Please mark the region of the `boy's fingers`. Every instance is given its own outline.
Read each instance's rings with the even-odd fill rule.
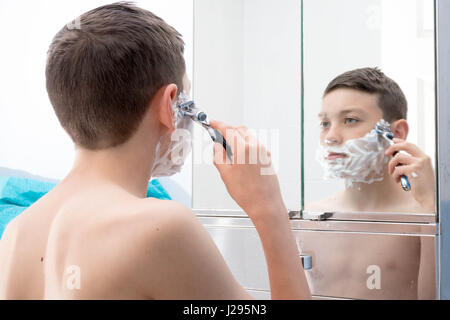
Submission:
[[[226,152],[222,145],[218,143],[214,143],[213,146],[213,160],[214,164],[218,169],[221,168],[221,170],[224,170],[225,166],[230,163],[230,161],[227,156]]]
[[[413,171],[413,167],[409,165],[404,165],[406,166],[399,166],[395,167],[393,174],[393,178],[394,178],[396,182],[398,182],[400,181],[400,177],[404,175],[409,177],[410,173]]]
[[[392,155],[396,152],[401,151],[405,151],[412,155],[412,156],[419,157],[424,155],[424,154],[419,147],[412,143],[404,141],[405,142],[402,142],[396,143],[388,148],[385,153],[388,156]]]
[[[242,138],[244,138],[245,141],[248,141],[248,132],[247,134],[248,130],[247,127],[243,126],[239,126],[234,129],[240,134]]]
[[[222,135],[229,145],[233,154],[233,160],[231,161],[228,160],[226,163],[236,163],[237,159],[237,149],[241,150],[241,147],[245,145],[246,141],[243,135],[242,136],[242,131],[244,127],[239,127],[240,129],[235,128],[220,121],[215,120],[211,120],[210,123],[211,127],[219,131]]]
[[[234,129],[232,126],[227,124],[220,121],[215,120],[211,120],[210,122],[210,126],[215,129],[219,131],[226,140],[227,131],[229,132]]]
[[[410,156],[406,154],[402,153],[397,153],[389,162],[389,166],[388,164],[389,169],[389,173],[392,174],[392,173],[397,166],[401,164],[404,165],[408,165],[412,163],[413,162],[413,158]]]
[[[245,126],[240,126],[236,127],[237,130],[244,131],[242,132],[248,131],[248,128]]]
[[[240,126],[235,129],[238,131],[245,141],[250,143],[251,144],[257,144],[258,141],[257,140],[255,136],[249,131],[247,127],[243,126]]]
[[[216,120],[211,120],[210,123],[211,127],[219,131],[228,143],[232,149],[233,153],[235,152],[236,146],[236,142],[238,143],[242,141],[240,141],[241,135],[237,129],[232,126]]]

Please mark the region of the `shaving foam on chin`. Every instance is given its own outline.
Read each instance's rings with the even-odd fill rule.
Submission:
[[[387,142],[378,135],[374,129],[362,137],[346,141],[342,146],[330,146],[326,147],[319,145],[316,154],[316,158],[324,169],[324,179],[345,179],[345,183],[347,187],[352,187],[353,183],[358,182],[370,184],[378,181],[382,181],[384,177],[386,165],[389,159],[384,155],[385,149],[389,146]],[[326,157],[331,153],[336,153],[345,154],[346,156],[342,158],[327,160]]]

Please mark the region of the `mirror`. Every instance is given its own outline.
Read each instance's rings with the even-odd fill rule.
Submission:
[[[436,298],[435,243],[436,228],[435,205],[435,135],[434,2],[430,0],[340,0],[303,0],[304,142],[304,193],[305,205],[302,218],[319,220],[306,225],[309,232],[300,234],[297,239],[301,253],[312,256],[314,267],[306,272],[313,294],[321,296],[373,299],[432,299]],[[406,141],[394,156],[399,159],[397,172],[403,172],[410,184],[410,191],[405,191],[401,185],[401,173],[396,181],[389,170],[391,157],[384,154],[390,145],[391,136],[383,135],[383,128],[390,128],[394,137]],[[390,124],[383,124],[377,133],[375,126],[382,118]]]
[[[231,1],[215,0],[194,0],[194,64],[193,97],[199,107],[206,111],[210,119],[217,119],[235,126],[245,125],[271,151],[273,166],[278,175],[286,206],[292,210],[300,210],[301,202],[301,135],[300,131],[301,67],[300,63],[301,37],[300,29],[301,14],[299,1],[293,0],[283,1],[283,5],[269,0],[235,0]],[[195,127],[193,141],[193,209],[204,210],[209,214],[235,210],[234,214],[244,214],[229,195],[211,159],[212,143],[210,138],[201,127]]]
[[[413,197],[426,193],[434,202],[434,165],[435,153],[434,35],[434,5],[432,0],[288,0],[281,4],[268,0],[194,0],[194,59],[193,98],[211,117],[235,125],[246,125],[271,150],[282,193],[288,209],[303,213],[290,220],[301,256],[309,263],[305,271],[314,299],[431,299],[436,298],[435,260],[436,222],[434,203],[420,208]],[[395,181],[387,189],[382,180],[367,184],[371,189],[355,184],[351,200],[346,202],[334,195],[346,190],[345,179],[324,180],[324,171],[316,156],[322,129],[318,122],[331,122],[334,133],[326,138],[338,142],[361,138],[371,132],[377,122],[386,117],[379,106],[377,94],[360,94],[335,88],[328,93],[325,108],[323,94],[329,83],[344,72],[367,67],[379,67],[371,73],[388,77],[397,83],[407,102],[407,118],[388,118],[395,136],[404,138],[428,157],[429,167],[416,172],[417,178],[410,177],[411,191],[406,191]],[[195,129],[193,147],[193,208],[205,221],[220,250],[228,254],[230,266],[236,265],[238,258],[251,256],[261,244],[249,236],[254,231],[249,221],[225,216],[245,215],[228,195],[212,162],[206,155],[211,154],[211,140],[199,127]],[[335,131],[336,117],[341,125],[340,130],[355,129],[354,119],[348,121],[339,117],[349,104],[364,110],[353,117],[365,115],[364,125],[349,134]],[[264,258],[249,259],[236,274],[264,272]],[[268,290],[266,280],[262,276],[248,287]],[[417,182],[426,178],[425,191],[417,193]],[[371,145],[387,148],[375,134]],[[381,152],[382,168],[386,168],[385,156]]]
[[[387,212],[428,213],[435,212],[434,172],[435,154],[434,36],[434,4],[432,0],[344,0],[340,1],[328,0],[303,0],[304,29],[303,34],[304,60],[304,111],[305,211],[358,212]],[[411,191],[403,191],[401,186],[388,171],[390,158],[383,154],[389,145],[389,139],[384,139],[373,130],[376,123],[382,118],[390,123],[394,136],[408,142],[396,156],[404,167],[397,168],[397,172],[404,172],[411,186]],[[380,72],[372,68],[378,67]]]

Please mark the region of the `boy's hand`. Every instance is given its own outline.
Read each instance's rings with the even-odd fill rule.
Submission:
[[[424,209],[431,212],[435,212],[435,191],[434,172],[430,158],[418,147],[414,144],[395,137],[393,140],[395,144],[389,147],[385,153],[387,156],[393,156],[391,160],[389,162],[389,173],[394,178],[396,182],[399,182],[402,175],[407,176],[411,186],[411,191],[414,197]],[[398,152],[395,156],[392,155],[396,152]],[[404,151],[405,153],[398,151]]]
[[[228,159],[224,148],[218,143],[214,143],[214,164],[218,170],[225,184],[230,195],[254,222],[267,213],[285,211],[287,217],[287,211],[284,205],[277,176],[271,167],[270,154],[245,127],[233,127],[219,121],[210,121],[211,127],[217,129],[227,141],[232,149],[233,155],[233,162]]]

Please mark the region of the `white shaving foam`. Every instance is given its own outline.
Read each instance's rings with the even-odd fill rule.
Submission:
[[[172,105],[174,113],[173,122],[176,129],[173,133],[169,133],[162,136],[156,147],[154,161],[152,171],[152,177],[170,176],[181,171],[183,165],[192,148],[191,138],[193,129],[192,126],[193,122],[191,118],[182,116],[177,107],[183,103],[188,102],[188,97],[184,91],[179,94],[178,98]]]
[[[352,187],[354,183],[360,182],[369,184],[383,180],[385,172],[385,166],[389,159],[384,153],[389,144],[386,140],[381,137],[374,129],[361,138],[353,139],[347,141],[341,146],[331,146],[325,147],[321,145],[317,148],[316,157],[324,169],[324,179],[345,179],[346,187]],[[329,153],[342,153],[347,155],[347,157],[330,160],[325,159]],[[381,119],[381,124],[389,128],[389,124],[385,121]]]

